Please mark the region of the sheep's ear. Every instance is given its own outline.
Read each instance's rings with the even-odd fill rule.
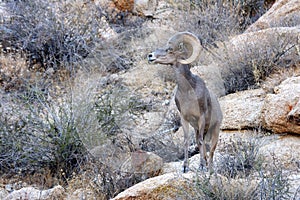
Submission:
[[[180,52],[184,52],[185,50],[185,48],[184,43],[179,43],[178,45],[178,49]]]

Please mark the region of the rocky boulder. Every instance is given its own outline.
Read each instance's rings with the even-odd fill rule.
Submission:
[[[248,32],[252,32],[272,27],[285,27],[298,25],[300,21],[300,4],[299,0],[278,0],[280,1],[276,1],[270,9],[253,24],[245,31]]]
[[[267,137],[265,137],[261,140],[262,145],[259,149],[259,154],[262,155],[266,163],[274,163],[278,162],[285,170],[289,169],[295,171],[299,170],[300,166],[300,138],[298,137],[293,136],[289,135],[271,135]]]
[[[149,152],[145,152],[140,150],[141,151],[136,151],[131,153],[130,157],[125,161],[121,167],[121,172],[125,177],[127,173],[128,174],[135,174],[140,180],[144,180],[151,177],[157,176],[160,172],[163,165],[163,159],[153,153]]]
[[[258,58],[265,59],[265,56],[271,56],[275,53],[281,52],[282,56],[280,57],[280,61],[286,63],[292,59],[299,58],[292,63],[294,63],[300,60],[299,55],[297,48],[299,48],[299,43],[300,27],[278,27],[276,28],[270,28],[254,32],[250,32],[242,34],[232,37],[229,41],[222,43],[218,43],[219,49],[215,51],[217,51],[219,56],[221,54],[220,61],[225,63],[229,58],[229,61],[235,59],[239,61],[243,61],[243,59],[251,59],[257,61]]]
[[[245,197],[256,189],[258,184],[258,181],[254,179],[250,181],[249,180],[241,179],[236,180],[232,179],[229,181],[226,177],[219,175],[214,176],[210,176],[206,173],[189,172],[187,173],[169,173],[146,180],[131,187],[117,195],[113,200],[130,200],[137,199],[135,200],[147,199],[158,200],[181,199],[189,200],[196,199],[211,199],[213,194],[217,197],[225,197],[225,196],[231,199],[237,196],[241,197],[245,196]]]
[[[31,187],[26,187],[19,190],[14,191],[4,198],[4,200],[17,200],[21,199],[40,200],[44,200],[59,199],[63,199],[65,192],[64,188],[61,186],[55,186],[54,188],[46,190],[39,190],[35,188]]]
[[[292,123],[300,126],[300,99],[298,102],[292,109],[289,113],[288,116],[288,121]]]
[[[299,115],[300,86],[300,77],[293,77],[284,81],[278,86],[275,89],[275,94],[269,94],[267,95],[263,106],[263,110],[262,114],[264,127],[276,133],[295,133],[300,134]]]
[[[169,162],[176,161],[182,158],[183,158],[183,132],[181,128],[176,132],[175,133],[171,130],[166,130],[166,132],[158,132],[157,134],[147,138],[141,140],[140,145],[140,147],[144,150],[153,152],[161,157],[165,162]]]
[[[113,200],[122,200],[145,199],[159,199],[163,200],[172,199],[192,199],[187,197],[193,194],[189,193],[192,191],[193,185],[190,184],[193,179],[194,179],[196,174],[191,172],[191,173],[182,174],[172,173],[168,173],[163,175],[148,179],[142,182],[137,184],[126,190],[117,195]],[[196,198],[196,196],[193,197]]]
[[[256,90],[251,90],[234,93],[223,97],[219,100],[223,114],[223,121],[220,129],[227,130],[237,130],[249,128],[256,128],[261,126],[261,114],[262,108],[264,104],[264,99],[266,95],[262,89],[254,89]]]
[[[135,0],[134,3],[133,13],[143,16],[149,17],[153,17],[154,14],[156,9],[157,4],[157,0]]]
[[[119,170],[122,165],[126,160],[130,154],[130,152],[134,150],[134,146],[130,141],[130,140],[126,135],[122,134],[118,134],[117,137],[111,139],[107,139],[103,145],[100,145],[95,147],[89,151],[93,157],[103,163],[108,167],[113,170]]]

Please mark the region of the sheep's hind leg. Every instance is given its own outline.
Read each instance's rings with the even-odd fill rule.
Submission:
[[[211,131],[212,136],[211,139],[211,146],[209,154],[209,160],[208,167],[211,172],[213,171],[213,160],[215,149],[216,149],[219,138],[219,134],[220,130],[219,131],[220,124],[215,124],[210,131]]]

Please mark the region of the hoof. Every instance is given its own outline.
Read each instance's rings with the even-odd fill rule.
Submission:
[[[207,165],[201,165],[200,163],[199,170],[200,171],[207,172],[208,170],[209,169],[205,166]]]
[[[183,173],[187,173],[189,171],[189,167],[187,166],[183,166],[183,170],[182,168]]]
[[[210,175],[211,175],[216,171],[212,168],[208,168],[210,169],[208,170]]]

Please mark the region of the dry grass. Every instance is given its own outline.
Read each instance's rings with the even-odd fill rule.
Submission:
[[[32,79],[33,73],[32,73],[28,70],[26,60],[19,55],[2,55],[4,54],[0,55],[0,74],[1,72],[0,81],[1,87],[6,91],[24,89],[25,86],[26,88],[26,82],[30,81]]]

